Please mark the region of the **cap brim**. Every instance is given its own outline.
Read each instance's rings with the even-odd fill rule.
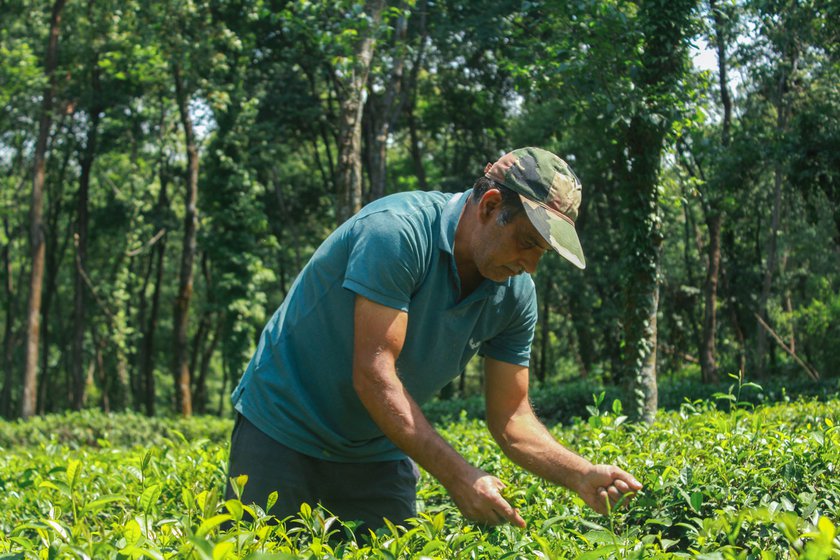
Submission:
[[[570,222],[555,214],[539,203],[520,195],[524,208],[529,219],[540,234],[551,246],[559,254],[580,269],[585,269],[585,260],[582,248],[574,225]]]

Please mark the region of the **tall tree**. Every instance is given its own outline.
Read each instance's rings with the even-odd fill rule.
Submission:
[[[723,216],[720,197],[714,194],[707,194],[704,209],[705,220],[709,236],[707,251],[706,274],[704,286],[704,316],[700,347],[701,376],[704,382],[713,383],[718,381],[716,350],[717,320],[717,302],[721,255],[721,231]],[[712,16],[718,63],[718,82],[723,115],[720,144],[723,151],[729,148],[732,122],[732,100],[729,88],[728,63],[728,47],[730,43],[730,30],[732,26],[728,21],[729,17],[718,5],[717,0],[709,0],[709,10]]]
[[[173,371],[176,390],[176,408],[183,416],[190,416],[192,412],[188,347],[188,331],[190,302],[193,294],[193,266],[195,258],[198,223],[198,210],[197,206],[198,190],[199,157],[192,117],[189,110],[189,94],[185,88],[180,62],[175,60],[172,67],[176,93],[176,101],[184,134],[187,161],[184,226],[179,277],[179,289],[175,304],[174,325],[174,366]]]
[[[45,254],[43,224],[43,197],[47,144],[52,121],[53,99],[56,87],[55,71],[58,58],[58,42],[60,31],[62,11],[66,0],[56,0],[52,7],[49,37],[44,66],[47,84],[44,90],[38,136],[35,149],[30,218],[31,265],[27,321],[26,360],[25,358],[23,393],[21,408],[21,416],[26,419],[35,413],[37,402],[37,370],[42,290]]]
[[[76,252],[74,281],[74,322],[75,330],[73,340],[72,372],[71,376],[72,384],[73,409],[80,410],[84,403],[85,388],[84,369],[84,341],[86,329],[86,289],[84,277],[87,260],[89,219],[88,212],[91,171],[97,151],[100,117],[103,110],[103,94],[100,78],[99,53],[94,49],[91,54],[91,59],[87,69],[90,73],[90,94],[85,107],[89,122],[84,148],[80,158],[80,174],[78,191],[75,229],[74,233]],[[89,0],[87,10],[89,25],[94,26],[93,1]],[[89,44],[95,43],[92,36],[87,39]]]
[[[692,14],[697,4],[695,0],[642,0],[638,6],[639,29],[642,34],[640,66],[634,80],[641,93],[640,103],[630,109],[630,120],[625,131],[627,158],[622,175],[622,214],[625,231],[625,277],[624,354],[636,401],[635,415],[647,422],[653,422],[657,408],[656,358],[657,354],[657,315],[659,300],[659,266],[661,241],[658,180],[666,138],[679,114],[682,101],[679,95],[687,69],[687,45]]]
[[[761,377],[765,375],[768,335],[763,324],[769,323],[767,307],[778,265],[778,239],[781,226],[781,212],[783,187],[786,180],[788,158],[785,154],[795,91],[794,81],[799,73],[800,58],[804,47],[802,35],[806,30],[808,8],[772,1],[768,2],[755,2],[758,17],[765,30],[764,34],[778,61],[769,77],[771,81],[767,85],[768,96],[775,112],[774,143],[775,152],[772,158],[773,186],[772,211],[764,253],[763,279],[758,302],[758,319],[755,362],[756,374]]]
[[[362,204],[362,118],[367,82],[379,27],[385,5],[385,0],[366,0],[359,28],[352,35],[356,37],[355,43],[341,65],[336,67],[334,77],[340,97],[336,207],[336,219],[341,223],[358,211]]]
[[[381,53],[379,59],[385,59],[377,66],[382,66],[384,76],[379,77],[377,72],[371,72],[369,81],[373,83],[372,92],[367,97],[363,115],[367,131],[367,149],[369,165],[370,187],[370,199],[374,200],[384,196],[386,185],[388,141],[405,100],[404,74],[408,49],[407,43],[408,21],[410,13],[404,1],[400,8],[401,13],[396,20],[390,44],[387,49],[380,49],[380,53],[386,50],[387,56]]]

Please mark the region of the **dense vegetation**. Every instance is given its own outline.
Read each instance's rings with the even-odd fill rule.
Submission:
[[[0,22],[0,247],[2,370],[1,412],[6,418],[98,406],[106,410],[222,412],[261,328],[320,239],[360,204],[392,192],[413,189],[461,190],[469,187],[486,163],[513,146],[540,145],[569,160],[585,185],[584,205],[578,225],[590,267],[583,273],[547,257],[537,275],[541,318],[532,355],[535,378],[587,376],[592,382],[629,387],[628,412],[653,419],[657,381],[688,367],[698,369],[708,384],[740,370],[749,380],[837,378],[840,368],[840,258],[840,77],[837,2],[757,0],[406,1],[244,0],[3,1]],[[467,396],[480,384],[474,376],[446,393]]]
[[[423,474],[419,491],[422,512],[405,528],[388,527],[374,536],[353,535],[351,527],[303,506],[299,522],[270,523],[258,507],[220,499],[227,459],[226,440],[232,423],[210,417],[174,420],[149,419],[130,413],[108,415],[88,411],[0,425],[3,450],[0,459],[0,558],[87,558],[371,558],[658,558],[679,557],[840,559],[840,484],[840,400],[806,400],[753,407],[737,401],[738,387],[720,397],[720,409],[710,401],[687,402],[677,411],[660,413],[654,425],[627,423],[619,402],[593,402],[585,419],[552,430],[561,441],[593,459],[616,463],[636,474],[646,487],[629,506],[599,517],[568,491],[547,485],[501,458],[482,421],[474,420],[438,425],[446,437],[473,463],[498,475],[509,483],[507,494],[528,522],[527,529],[478,527],[462,519],[437,481]],[[254,513],[256,521],[242,521],[245,509]]]

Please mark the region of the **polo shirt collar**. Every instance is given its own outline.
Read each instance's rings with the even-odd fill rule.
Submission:
[[[438,245],[440,249],[454,256],[454,241],[456,229],[461,215],[468,199],[469,199],[470,190],[452,196],[445,206],[441,214],[440,225],[440,233],[438,241]]]

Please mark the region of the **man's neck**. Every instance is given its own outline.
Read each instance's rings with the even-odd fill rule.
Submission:
[[[457,225],[454,238],[453,252],[460,284],[460,300],[465,299],[480,285],[483,279],[472,258],[472,244],[471,234],[474,230],[475,210],[470,193],[470,198],[466,201]]]

